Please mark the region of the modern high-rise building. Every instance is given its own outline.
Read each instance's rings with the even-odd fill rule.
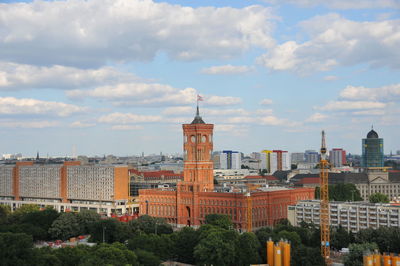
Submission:
[[[238,151],[225,150],[221,152],[219,157],[220,159],[220,169],[241,169],[241,153],[237,152]]]
[[[290,157],[287,151],[277,150],[264,150],[260,153],[262,154],[261,159],[261,169],[266,169],[268,173],[272,174],[276,171],[287,170],[291,170]]]
[[[306,150],[305,153],[305,161],[308,163],[318,163],[319,161],[319,153],[314,150]]]
[[[372,129],[371,130],[367,135],[367,138],[362,139],[362,167],[369,168],[376,168],[374,167],[380,168],[384,167],[384,154],[383,139],[378,136],[377,132]]]
[[[0,165],[0,204],[5,204],[10,206],[13,210],[24,204],[36,204],[42,206],[52,205],[57,211],[78,211],[81,209],[89,209],[110,214],[114,210],[119,209],[118,212],[125,213],[128,201],[128,187],[129,189],[128,167],[121,165],[116,166],[112,165],[80,165],[80,161],[67,161],[62,164],[36,164],[32,161],[16,162],[16,165]]]
[[[346,151],[340,148],[335,148],[331,150],[329,154],[329,158],[330,164],[334,166],[335,167],[340,167],[346,164]]]
[[[291,162],[292,164],[296,164],[300,163],[305,162],[305,153],[301,152],[294,152],[296,153],[291,153]]]

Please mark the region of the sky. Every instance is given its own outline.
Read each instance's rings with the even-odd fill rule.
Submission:
[[[214,124],[214,150],[232,149],[248,153],[265,149],[277,149],[298,152],[308,149],[320,149],[321,129],[326,131],[328,149],[342,148],[351,153],[361,154],[361,141],[372,127],[384,140],[385,153],[400,151],[400,0],[218,0],[153,1],[126,0],[0,1],[0,154],[21,153],[25,156],[34,156],[38,150],[41,155],[58,156],[71,156],[75,149],[77,155],[95,155],[112,154],[120,156],[158,153],[171,154],[182,152],[182,124],[192,122],[195,112],[197,95],[201,95],[200,112],[205,122]]]

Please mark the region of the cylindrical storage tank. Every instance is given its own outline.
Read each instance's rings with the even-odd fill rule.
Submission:
[[[391,258],[391,264],[392,266],[396,266],[400,265],[400,258],[397,256],[392,255]]]
[[[363,265],[366,266],[373,266],[373,256],[371,255],[364,255],[363,258]]]
[[[281,249],[279,245],[275,245],[274,248],[274,264],[272,265],[277,266],[282,266],[282,253]]]
[[[268,265],[273,266],[274,264],[274,242],[272,240],[268,240],[270,241],[267,241],[267,263]]]
[[[381,266],[381,255],[379,253],[375,253],[373,256],[374,264],[374,266]]]
[[[284,245],[283,256],[283,266],[290,266],[291,246],[290,244],[286,242]]]
[[[389,255],[385,254],[383,256],[383,266],[390,266],[391,264],[391,259]]]

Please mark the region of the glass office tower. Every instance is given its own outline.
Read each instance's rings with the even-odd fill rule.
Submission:
[[[371,167],[384,167],[384,158],[383,143],[383,139],[378,136],[377,131],[376,133],[373,129],[367,134],[367,138],[363,139],[362,140],[362,167],[370,168]]]

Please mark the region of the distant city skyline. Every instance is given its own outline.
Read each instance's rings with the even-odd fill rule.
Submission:
[[[214,151],[233,150],[248,154],[266,149],[286,150],[291,153],[320,149],[320,131],[326,130],[328,149],[341,148],[352,154],[361,154],[361,140],[366,137],[372,126],[384,140],[384,154],[400,150],[397,133],[400,127],[400,49],[400,6],[397,1],[343,0],[324,1],[262,0],[183,1],[179,0],[157,1],[120,0],[72,1],[53,1],[7,0],[0,3],[0,148],[0,154],[21,153],[25,156],[35,157],[38,150],[42,156],[101,155],[113,154],[119,156],[167,153],[182,153],[182,124],[190,122],[195,114],[197,94],[205,98],[200,104],[200,113],[206,123],[215,124]]]

